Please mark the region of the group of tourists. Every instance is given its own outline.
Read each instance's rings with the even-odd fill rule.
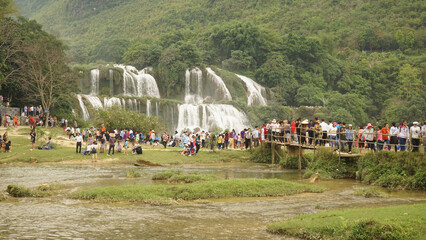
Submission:
[[[7,130],[2,136],[0,133],[0,153],[9,152],[11,152],[12,148],[11,141],[10,142]]]
[[[409,127],[406,120],[398,124],[393,122],[390,127],[388,123],[376,127],[369,123],[364,127],[362,125],[355,127],[351,124],[347,124],[339,121],[338,122],[319,120],[318,119],[301,121],[299,118],[298,120],[289,122],[288,120],[278,121],[274,120],[270,123],[266,123],[262,128],[261,140],[267,139],[285,143],[298,143],[304,145],[312,145],[327,146],[339,151],[351,153],[354,146],[358,149],[361,154],[364,148],[374,151],[388,150],[401,151],[411,150],[418,153],[421,142],[426,149],[426,120],[421,127],[417,121]]]
[[[12,127],[17,127],[19,126],[18,119],[17,115],[16,114],[13,118],[10,114],[5,114],[3,118],[3,126],[7,128]],[[1,116],[0,118],[1,120]]]

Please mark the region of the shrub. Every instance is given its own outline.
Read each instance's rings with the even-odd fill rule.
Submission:
[[[347,239],[352,240],[385,239],[409,239],[409,231],[405,230],[401,227],[397,225],[385,224],[381,224],[373,220],[366,220],[364,219],[357,222],[350,227],[350,233]]]
[[[126,171],[126,177],[129,178],[136,178],[141,176],[141,174],[138,168],[128,168]]]

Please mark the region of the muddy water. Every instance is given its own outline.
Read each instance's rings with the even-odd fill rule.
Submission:
[[[314,183],[328,189],[322,194],[304,194],[275,198],[247,198],[203,201],[203,203],[191,203],[168,206],[154,206],[135,203],[102,204],[69,199],[65,195],[51,198],[35,199],[31,198],[21,199],[12,199],[0,202],[0,239],[286,239],[282,237],[268,234],[265,230],[265,225],[277,219],[284,219],[295,215],[319,211],[323,208],[333,209],[340,208],[385,206],[426,202],[426,194],[422,192],[392,192],[389,198],[382,199],[357,197],[350,193],[355,189],[364,185],[352,180],[333,180]],[[170,168],[161,167],[141,168],[142,177],[137,179],[127,179],[124,174],[129,166],[97,166],[55,165],[27,166],[14,166],[0,167],[0,189],[5,189],[8,184],[17,184],[29,187],[36,187],[45,182],[62,184],[70,191],[86,187],[128,184],[157,184],[150,180],[153,174]],[[294,181],[305,182],[297,171],[281,170],[262,165],[252,164],[221,164],[203,165],[186,165],[173,167],[189,172],[214,173],[225,179],[238,177],[265,178],[276,178]]]

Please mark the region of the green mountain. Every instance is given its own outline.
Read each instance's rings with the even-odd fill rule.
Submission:
[[[330,0],[158,0],[15,0],[21,14],[42,24],[44,29],[65,42],[71,49],[67,52],[73,63],[84,64],[93,63],[120,62],[138,67],[152,66],[162,95],[171,98],[181,95],[175,89],[182,89],[185,69],[189,67],[212,65],[249,76],[268,88],[270,95],[270,104],[274,106],[323,106],[319,111],[298,114],[298,116],[314,116],[337,119],[355,123],[362,123],[379,120],[384,121],[419,120],[425,117],[426,107],[425,77],[426,5],[421,0],[344,0],[340,1]],[[270,110],[250,109],[257,114],[275,112]]]

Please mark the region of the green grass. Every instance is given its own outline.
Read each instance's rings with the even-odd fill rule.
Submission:
[[[8,192],[11,196],[19,198],[28,197],[45,197],[50,195],[49,191],[46,189],[41,188],[35,189],[36,190],[26,188],[18,185],[8,185],[6,192]]]
[[[137,168],[128,168],[126,171],[126,177],[129,178],[137,178],[141,176],[140,170]]]
[[[267,230],[272,233],[297,237],[305,239],[423,239],[426,234],[426,228],[424,228],[426,221],[426,204],[420,204],[416,205],[408,205],[392,207],[379,208],[359,209],[337,210],[297,216],[288,220],[276,222],[268,225]]]
[[[275,179],[233,179],[229,180],[224,180],[181,185],[142,185],[112,186],[92,189],[82,190],[73,196],[78,199],[82,199],[111,202],[118,201],[141,202],[155,204],[168,204],[174,201],[179,200],[214,199],[237,197],[256,197],[279,196],[283,196],[305,192],[322,192],[323,190],[319,187],[291,182]]]
[[[386,193],[378,189],[374,188],[359,188],[354,191],[354,195],[357,196],[363,196],[366,198],[372,198],[370,197],[381,198],[386,197]]]
[[[154,174],[152,178],[154,180],[168,180],[168,182],[173,183],[190,183],[208,181],[215,181],[221,179],[216,175],[211,174],[189,173],[184,173],[180,170],[168,170],[170,171],[165,171]]]

